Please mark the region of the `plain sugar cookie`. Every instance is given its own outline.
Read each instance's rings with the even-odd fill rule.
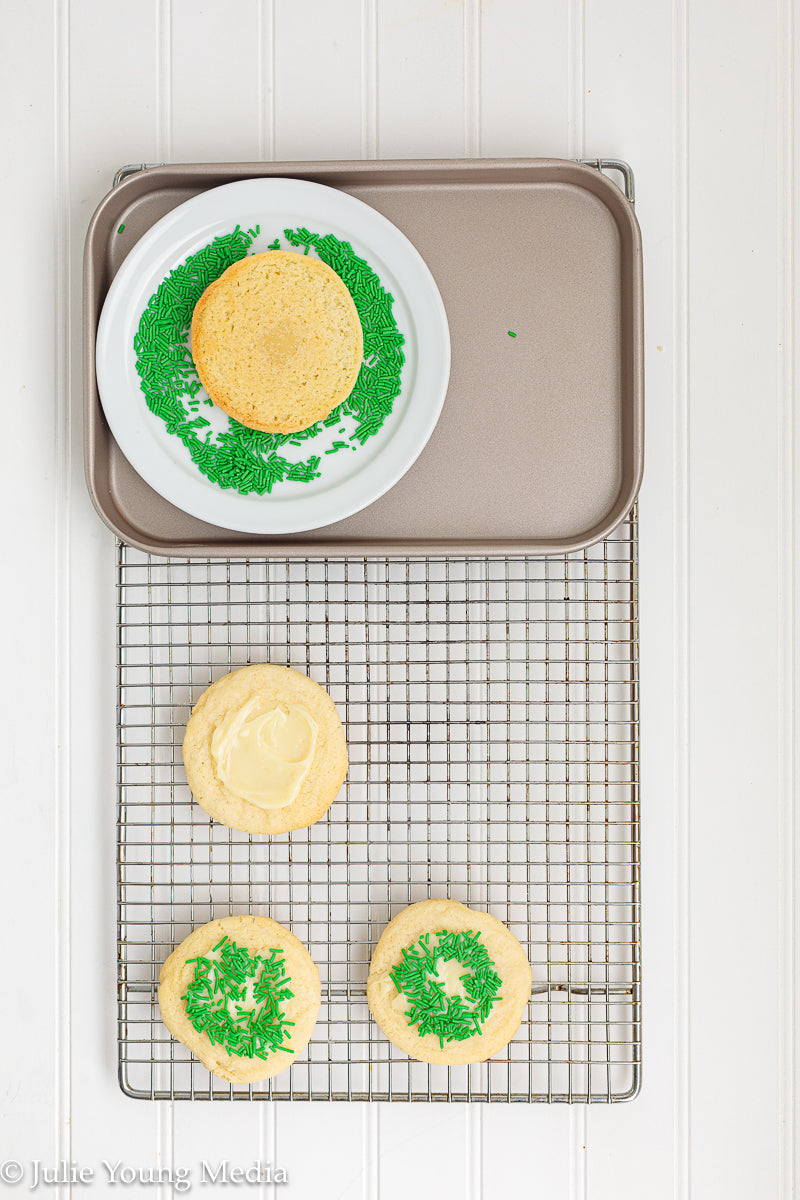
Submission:
[[[363,332],[356,306],[344,282],[328,264],[307,255],[277,250],[247,256],[231,266],[203,292],[194,309],[191,327],[191,350],[198,375],[213,403],[248,428],[270,433],[300,432],[325,417],[351,394],[363,360]]]
[[[292,1064],[305,1050],[317,1020],[321,999],[319,972],[305,947],[291,932],[270,918],[243,914],[216,920],[195,929],[172,953],[161,968],[158,996],[162,1020],[170,1033],[188,1047],[213,1074],[231,1083],[249,1083],[272,1077]]]
[[[202,694],[195,705],[185,731],[183,757],[189,785],[198,804],[215,819],[232,828],[249,833],[276,834],[308,827],[325,814],[342,786],[349,765],[343,728],[334,703],[324,689],[307,676],[287,667],[263,664],[244,667],[219,679]]]
[[[525,952],[516,937],[495,917],[469,908],[453,900],[433,899],[411,905],[391,921],[384,931],[373,954],[367,984],[367,1001],[375,1020],[389,1040],[413,1059],[439,1064],[454,1065],[484,1061],[505,1047],[518,1031],[531,992],[532,972]]]

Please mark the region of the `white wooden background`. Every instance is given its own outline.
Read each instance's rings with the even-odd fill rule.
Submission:
[[[798,3],[786,0],[130,0],[0,0],[3,272],[0,293],[4,430],[0,492],[4,544],[1,816],[0,1159],[194,1165],[209,1154],[247,1167],[256,1156],[284,1166],[291,1182],[262,1196],[466,1198],[786,1200],[795,1190],[797,824],[794,804],[800,665],[795,629],[799,557],[795,377]],[[115,1080],[114,1008],[113,539],[91,509],[82,477],[80,347],[81,253],[88,219],[119,165],[135,160],[464,156],[620,156],[633,164],[646,255],[647,466],[641,506],[644,930],[644,1082],[633,1104],[604,1108],[151,1104],[124,1099]],[[171,1196],[166,1186],[125,1189],[130,1195]],[[35,971],[23,935],[39,949]]]

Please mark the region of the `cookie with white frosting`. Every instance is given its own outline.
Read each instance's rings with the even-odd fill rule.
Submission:
[[[275,834],[307,827],[324,815],[343,784],[349,764],[343,728],[333,701],[323,688],[307,676],[284,666],[260,664],[241,668],[216,681],[199,698],[192,711],[183,742],[183,756],[189,785],[197,802],[214,818],[229,827],[250,833]]]

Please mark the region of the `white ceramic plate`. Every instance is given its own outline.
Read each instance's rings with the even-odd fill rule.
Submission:
[[[358,512],[389,490],[412,465],[431,436],[445,399],[450,367],[449,331],[443,303],[430,271],[408,239],[380,213],[346,193],[315,183],[293,179],[271,178],[236,182],[212,189],[185,202],[154,225],[129,253],[109,289],[98,327],[96,370],[101,402],[113,436],[136,471],[167,500],[199,519],[240,532],[266,534],[292,533],[323,527]],[[269,495],[241,494],[209,481],[196,467],[184,445],[147,406],[136,370],[134,339],[144,308],[167,274],[217,236],[231,233],[236,226],[261,229],[249,252],[263,251],[279,235],[282,248],[291,249],[283,237],[284,229],[301,227],[350,242],[356,254],[364,258],[394,298],[393,315],[405,339],[401,391],[381,429],[355,451],[325,454],[326,438],[336,439],[336,429],[314,438],[313,451],[321,457],[321,476],[309,482],[278,482]],[[219,431],[227,427],[228,417],[207,405],[202,412]],[[308,445],[297,452],[301,458],[309,453]]]

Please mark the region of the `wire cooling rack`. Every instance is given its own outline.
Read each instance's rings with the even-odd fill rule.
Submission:
[[[637,531],[635,512],[611,537],[583,552],[564,557],[479,559],[159,560],[120,544],[118,564],[118,881],[120,1082],[125,1093],[138,1098],[364,1100],[619,1101],[637,1094],[640,1064]],[[326,817],[309,829],[270,838],[240,834],[210,820],[190,796],[181,759],[182,734],[192,705],[204,688],[231,668],[262,661],[285,663],[311,675],[329,691],[343,719],[351,762],[347,784]],[[510,926],[529,954],[535,983],[521,1030],[505,1050],[487,1063],[449,1068],[411,1061],[389,1044],[370,1018],[364,991],[371,952],[387,922],[410,902],[445,895],[494,914]],[[323,1007],[307,1053],[274,1080],[241,1087],[217,1080],[168,1033],[159,1018],[156,990],[161,963],[192,928],[215,917],[252,910],[273,917],[299,935],[321,970]]]

